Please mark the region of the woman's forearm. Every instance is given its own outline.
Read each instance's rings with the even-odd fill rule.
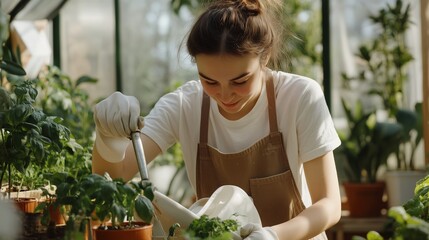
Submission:
[[[285,239],[290,240],[294,240],[309,239],[316,236],[327,229],[336,224],[339,220],[341,216],[341,205],[338,201],[340,200],[334,199],[324,198],[312,205],[306,209],[296,217],[284,223],[274,226],[273,227],[277,234],[280,240]]]

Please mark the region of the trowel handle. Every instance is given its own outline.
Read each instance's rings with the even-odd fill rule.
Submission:
[[[133,145],[137,161],[138,166],[142,180],[149,180],[148,175],[145,157],[144,151],[140,136],[140,132],[138,130],[137,132],[134,132],[131,134],[131,138]]]

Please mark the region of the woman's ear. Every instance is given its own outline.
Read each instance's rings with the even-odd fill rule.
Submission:
[[[266,67],[268,64],[270,58],[270,54],[266,54],[268,55],[262,55],[261,58],[261,65],[264,67]]]

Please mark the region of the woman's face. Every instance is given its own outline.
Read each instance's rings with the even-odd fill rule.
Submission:
[[[220,113],[226,118],[230,120],[237,120],[249,113],[254,106],[261,92],[263,84],[265,79],[259,57],[254,55],[236,56],[235,55],[223,54],[218,55],[198,54],[195,58],[203,88],[206,93],[217,102]]]

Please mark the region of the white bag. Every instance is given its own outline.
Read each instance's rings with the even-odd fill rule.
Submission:
[[[153,236],[164,236],[156,239],[166,239],[169,228],[177,222],[182,230],[186,229],[193,220],[198,218],[203,215],[207,215],[211,218],[218,217],[223,220],[230,219],[236,219],[240,227],[250,223],[261,225],[261,220],[252,200],[244,190],[236,186],[230,185],[220,186],[209,198],[200,199],[196,202],[188,209],[183,206],[172,199],[157,191],[155,191],[155,197],[153,201],[155,209],[155,220],[153,228]],[[233,233],[235,239],[241,239],[238,233]]]

